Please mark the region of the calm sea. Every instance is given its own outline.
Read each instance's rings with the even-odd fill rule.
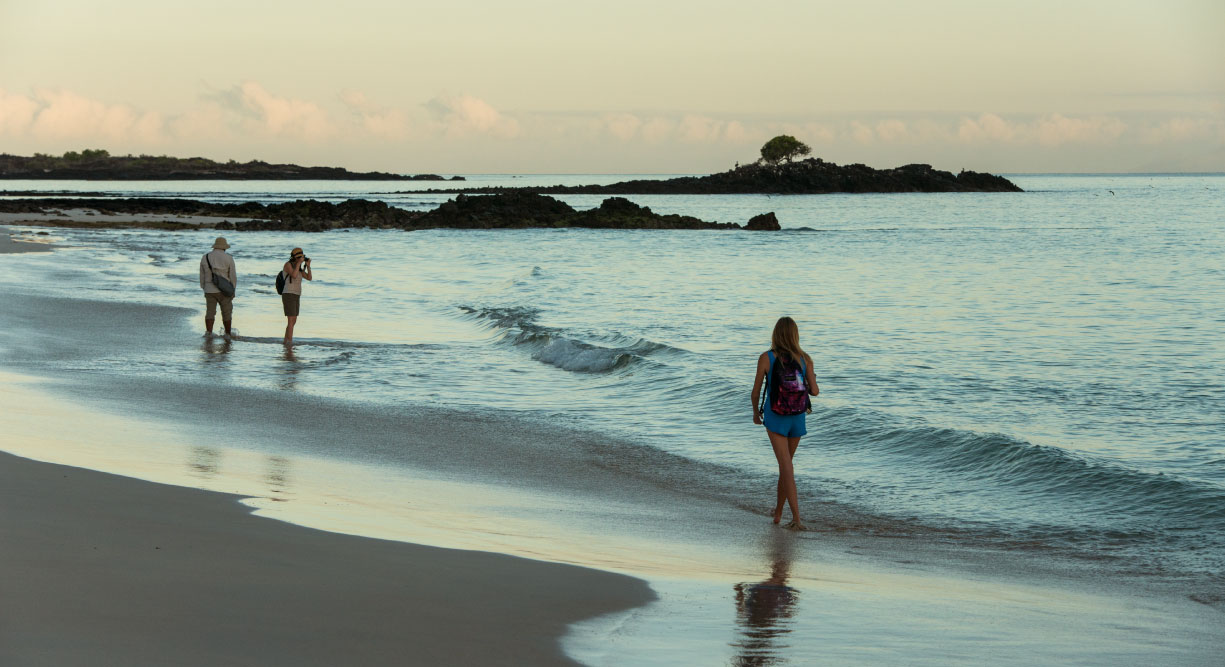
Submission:
[[[227,232],[240,273],[235,322],[246,346],[267,345],[268,353],[236,357],[223,368],[201,364],[198,341],[175,354],[134,349],[75,364],[74,369],[141,377],[201,377],[217,384],[281,390],[378,404],[509,410],[535,420],[556,421],[668,454],[666,468],[631,453],[606,452],[620,467],[756,510],[777,469],[750,417],[749,390],[756,361],[779,315],[795,317],[821,388],[797,464],[802,499],[824,528],[897,536],[925,536],[1117,562],[1123,569],[1219,579],[1225,560],[1225,176],[1027,176],[1012,177],[1025,193],[785,196],[630,196],[661,212],[742,223],[757,213],[775,211],[784,232],[555,230],[437,231],[353,230],[319,234]],[[28,293],[202,308],[196,266],[217,233],[53,229],[63,252],[14,256],[0,263],[0,282]],[[6,182],[5,188],[177,195],[213,201],[374,198],[412,209],[431,209],[449,196],[411,193],[437,183],[156,183]],[[293,245],[311,256],[318,278],[305,286],[296,353],[290,360],[275,352],[283,323],[272,279]],[[613,182],[626,177],[604,176],[472,176],[465,186]],[[361,443],[346,442],[332,455],[362,459]],[[564,196],[576,208],[595,206],[601,196]]]

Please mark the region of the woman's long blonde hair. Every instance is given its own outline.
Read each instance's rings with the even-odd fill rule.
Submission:
[[[797,361],[803,359],[807,356],[799,345],[799,335],[797,323],[790,317],[785,316],[777,321],[772,334],[772,350],[786,359]]]

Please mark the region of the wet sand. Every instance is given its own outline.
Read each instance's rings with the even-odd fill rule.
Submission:
[[[52,244],[42,243],[35,243],[23,241],[17,241],[13,240],[10,234],[0,231],[0,254],[9,254],[29,252],[50,252],[53,248]]]
[[[250,221],[250,218],[189,215],[177,215],[138,213],[125,213],[119,214],[79,208],[65,208],[61,209],[49,209],[40,213],[14,213],[0,212],[0,225],[18,225],[48,227],[107,228],[138,228],[159,229],[210,228],[224,221],[233,223]]]
[[[0,454],[0,571],[0,664],[15,665],[423,664],[571,664],[557,645],[569,622],[646,603],[654,597],[644,582],[626,576],[493,554],[435,548],[323,532],[254,516],[234,496],[158,484]]]

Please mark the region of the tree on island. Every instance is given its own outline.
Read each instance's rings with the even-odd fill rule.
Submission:
[[[761,158],[764,162],[776,165],[783,161],[789,162],[798,157],[811,154],[811,148],[791,135],[779,135],[766,142],[761,149]]]

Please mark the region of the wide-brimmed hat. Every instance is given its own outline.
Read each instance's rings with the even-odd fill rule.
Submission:
[[[224,237],[217,237],[213,245],[213,249],[228,249],[230,246]]]

